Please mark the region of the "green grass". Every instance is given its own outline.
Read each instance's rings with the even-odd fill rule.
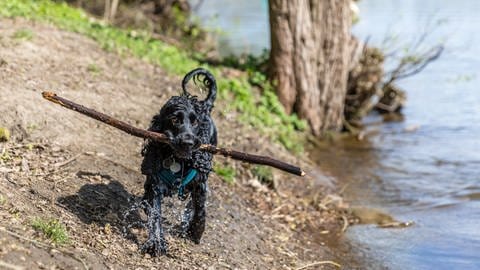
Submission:
[[[231,79],[222,77],[220,68],[203,65],[190,57],[188,53],[172,46],[151,38],[148,32],[124,30],[107,25],[100,21],[87,16],[82,10],[71,7],[64,3],[55,2],[50,0],[9,0],[0,2],[0,16],[9,17],[24,17],[29,19],[51,23],[60,28],[82,34],[96,40],[104,50],[116,52],[121,55],[132,55],[159,66],[172,74],[182,75],[199,66],[207,68],[214,74],[217,79],[219,91],[218,96],[229,104],[227,110],[234,110],[239,112],[241,116],[241,121],[252,126],[267,135],[272,139],[283,144],[286,148],[295,152],[299,152],[303,150],[302,144],[304,136],[297,132],[306,130],[306,124],[294,115],[289,115],[285,113],[272,88],[262,73],[250,70],[247,75],[240,78]],[[263,89],[260,99],[254,97],[253,85],[259,86]]]
[[[12,158],[9,153],[9,152],[6,151],[0,155],[0,160],[4,162],[7,162],[11,160]]]
[[[100,67],[96,64],[94,63],[92,63],[87,66],[87,71],[95,75],[97,75],[101,73],[102,71],[101,67]]]
[[[220,165],[216,163],[214,165],[214,172],[222,178],[225,182],[229,184],[233,184],[235,182],[235,178],[236,172],[234,168],[228,165]]]
[[[46,220],[41,218],[37,218],[32,221],[32,227],[36,230],[41,232],[54,243],[61,245],[68,243],[69,239],[65,226],[57,220],[53,219]]]
[[[13,33],[12,38],[19,40],[29,40],[33,39],[34,34],[33,33],[31,30],[27,29],[20,29]]]
[[[26,127],[27,133],[31,133],[38,129],[38,125],[34,123],[28,123]]]
[[[259,166],[257,165],[253,167],[252,171],[253,175],[255,175],[261,183],[269,187],[270,188],[274,188],[273,174],[271,168],[266,166]]]
[[[4,127],[0,127],[0,142],[5,142],[9,140],[10,138],[10,133],[9,129],[8,129]]]

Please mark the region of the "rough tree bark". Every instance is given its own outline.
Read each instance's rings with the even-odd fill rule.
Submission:
[[[318,135],[327,130],[338,130],[342,128],[343,113],[351,51],[350,45],[352,16],[350,8],[350,0],[269,0],[269,5],[271,36],[270,76],[276,85],[277,93],[287,112],[295,112],[302,118],[307,120],[314,134]]]

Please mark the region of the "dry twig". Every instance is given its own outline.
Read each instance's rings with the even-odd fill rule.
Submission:
[[[343,234],[347,229],[349,225],[349,223],[348,218],[344,215],[342,215],[343,224],[344,223],[341,231],[342,231]]]
[[[315,266],[327,264],[337,266],[335,267],[341,268],[341,265],[335,262],[331,261],[316,261],[318,262],[311,263],[295,269],[298,270],[304,269]]]
[[[74,161],[79,157],[85,153],[82,152],[64,161],[57,163],[54,164],[54,167],[57,169],[64,166],[69,164],[70,163]]]

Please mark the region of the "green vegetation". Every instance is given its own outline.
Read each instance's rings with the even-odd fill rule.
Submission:
[[[11,160],[12,158],[9,153],[10,152],[7,151],[3,152],[0,156],[0,160],[4,162],[7,162]]]
[[[12,38],[19,40],[29,40],[33,39],[34,34],[33,33],[31,30],[27,29],[21,29],[17,31],[12,35]]]
[[[160,66],[167,71],[173,74],[183,75],[192,69],[201,66],[199,62],[193,59],[185,52],[175,47],[151,38],[148,32],[123,30],[103,23],[86,15],[82,10],[71,7],[64,3],[60,3],[49,0],[11,0],[7,1],[0,1],[0,16],[11,17],[21,16],[30,19],[52,23],[60,28],[85,35],[97,41],[105,50],[114,51],[122,55],[129,54]],[[302,137],[295,131],[303,131],[307,125],[295,115],[289,115],[285,113],[272,88],[263,74],[253,69],[248,71],[248,75],[240,78],[230,79],[222,77],[220,68],[203,65],[211,71],[218,78],[219,97],[229,104],[228,110],[237,110],[241,115],[241,120],[268,135],[272,139],[281,143],[288,149],[297,152],[302,151]],[[254,97],[253,85],[258,86],[263,89],[260,99]]]
[[[1,194],[0,195],[0,206],[1,206],[5,204],[6,204],[7,200],[5,196]]]
[[[7,128],[3,127],[0,127],[0,142],[5,142],[9,140],[10,138],[10,132]]]
[[[31,123],[27,124],[26,128],[28,133],[31,133],[38,129],[38,125],[34,123]]]
[[[476,75],[472,73],[473,74],[457,74],[454,78],[448,79],[448,82],[455,83],[460,83],[469,82],[475,79],[476,77]]]
[[[101,74],[102,70],[97,64],[93,63],[92,63],[87,66],[87,71],[95,75]]]
[[[215,163],[214,166],[214,172],[222,178],[225,182],[229,184],[233,184],[235,182],[235,178],[236,172],[234,168],[228,165],[220,165],[217,163]]]
[[[261,183],[269,187],[270,188],[274,188],[273,174],[271,168],[266,166],[259,166],[257,165],[253,167],[252,172],[258,179]]]
[[[32,221],[32,227],[37,230],[41,232],[54,243],[61,245],[68,243],[69,239],[65,226],[57,220],[53,219],[46,220],[39,218],[37,218]]]
[[[26,146],[27,149],[31,151],[32,149],[33,151],[34,145],[35,144],[30,143],[29,142]]]

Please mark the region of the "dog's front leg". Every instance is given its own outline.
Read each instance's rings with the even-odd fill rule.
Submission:
[[[206,183],[199,183],[192,191],[193,216],[191,220],[188,232],[191,238],[191,240],[197,244],[199,244],[202,236],[205,229],[206,211],[205,207],[207,194]]]
[[[166,254],[167,250],[167,244],[165,239],[163,230],[161,222],[162,222],[162,218],[161,205],[164,194],[163,190],[161,186],[158,185],[153,188],[153,197],[147,211],[148,221],[147,223],[148,227],[148,238],[142,247],[142,252],[151,254],[153,256],[157,256]]]
[[[190,199],[187,204],[184,211],[182,216],[181,227],[181,236],[186,239],[189,233],[189,229],[191,225],[194,210],[193,209],[192,199]]]

